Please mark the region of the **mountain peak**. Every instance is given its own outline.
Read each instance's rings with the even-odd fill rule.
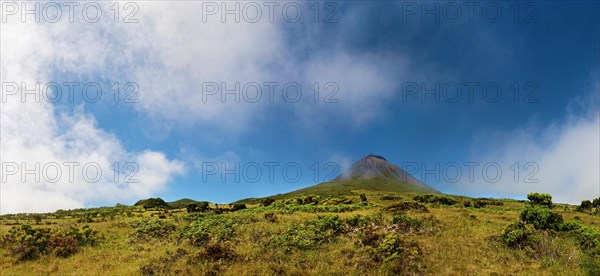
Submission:
[[[364,157],[365,159],[374,158],[381,159],[385,161],[387,161],[383,156],[377,155],[371,153],[369,154],[365,157]]]
[[[390,162],[382,156],[371,153],[355,162],[347,171],[335,178],[335,181],[343,181],[361,179],[379,178],[384,180],[402,182],[429,189],[435,190],[419,180],[412,175],[401,168]]]

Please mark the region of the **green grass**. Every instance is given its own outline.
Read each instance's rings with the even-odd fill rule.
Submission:
[[[370,179],[355,179],[343,181],[338,181],[326,182],[283,194],[279,194],[269,197],[275,199],[282,199],[301,196],[310,195],[335,196],[358,194],[364,191],[375,191],[401,193],[440,193],[437,191],[425,186],[420,186],[410,183],[380,178],[372,178]],[[237,201],[243,203],[259,203],[262,198],[250,198]]]
[[[249,203],[247,209],[219,214],[213,212],[189,214],[183,209],[159,210],[145,210],[141,207],[100,208],[45,214],[38,225],[32,217],[24,215],[0,215],[0,235],[6,235],[13,226],[27,223],[36,228],[61,228],[72,225],[78,228],[88,224],[100,237],[94,246],[83,246],[78,253],[65,257],[46,255],[34,260],[18,261],[5,246],[0,246],[0,269],[3,275],[59,274],[96,275],[188,274],[197,275],[215,274],[234,275],[277,274],[318,275],[341,274],[370,275],[595,275],[600,267],[599,257],[581,248],[576,231],[560,232],[552,230],[535,230],[536,240],[530,248],[511,248],[502,242],[502,233],[505,226],[518,219],[526,203],[503,198],[502,205],[487,205],[481,208],[465,207],[463,203],[474,199],[456,196],[449,196],[458,202],[453,205],[427,203],[411,204],[418,192],[403,193],[385,190],[370,191],[349,185],[344,203],[335,200],[326,201],[332,187],[322,186],[311,191],[325,191],[319,198],[322,202],[298,203],[289,197],[281,197],[267,208]],[[600,223],[600,216],[575,212],[575,206],[560,205],[552,209],[562,215],[565,221],[577,220],[590,229],[597,230]],[[89,212],[94,214],[89,222],[77,222]],[[358,193],[365,193],[369,203],[361,203]],[[387,207],[409,201],[402,209]]]

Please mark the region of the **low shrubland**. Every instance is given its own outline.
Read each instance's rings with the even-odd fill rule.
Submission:
[[[65,228],[37,228],[24,224],[20,226],[11,228],[8,233],[1,238],[0,243],[0,247],[8,249],[17,261],[33,260],[45,255],[61,257],[67,257],[80,251],[83,246],[94,246],[98,240],[97,232],[93,230],[87,225],[80,228],[71,227]]]
[[[593,275],[600,270],[600,233],[597,228],[600,219],[593,210],[577,213],[552,202],[550,197],[540,194],[531,197],[525,202],[502,199],[461,197],[457,196],[380,193],[359,191],[345,196],[304,195],[288,198],[275,197],[242,203],[245,207],[187,200],[178,208],[165,209],[158,207],[129,206],[68,210],[35,216],[29,214],[1,216],[0,267],[8,274],[82,274],[155,275],[188,274],[192,275],[229,274],[329,274],[406,275],[438,274],[461,275],[483,274],[488,275],[511,274]],[[79,220],[92,226],[71,226]],[[20,226],[25,222],[39,226]]]

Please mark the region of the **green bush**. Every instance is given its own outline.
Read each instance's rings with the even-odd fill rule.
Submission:
[[[436,195],[432,194],[428,194],[424,195],[419,195],[412,198],[416,201],[423,203],[435,203],[445,205],[453,205],[457,203],[457,200],[447,196]]]
[[[516,221],[506,226],[503,232],[502,236],[502,240],[507,246],[514,247],[523,248],[528,245],[531,245],[534,238],[534,234],[533,229],[521,221]]]
[[[383,195],[385,196],[381,196],[380,199],[385,201],[390,200],[399,200],[404,199],[400,196],[390,195]]]
[[[31,260],[36,259],[43,255],[53,255],[59,257],[67,257],[80,251],[81,246],[90,245],[95,245],[97,240],[97,232],[92,230],[87,225],[80,229],[73,227],[62,229],[38,228],[34,228],[26,224],[24,224],[19,227],[12,227],[7,234],[1,237],[0,243],[0,247],[9,250],[18,261]]]
[[[232,207],[232,211],[235,211],[242,210],[247,208],[245,204],[241,203],[233,203],[231,209]]]
[[[531,205],[534,206],[539,205],[546,206],[549,208],[553,207],[552,206],[552,197],[550,194],[533,192],[527,195],[527,199],[529,200]]]
[[[380,243],[378,247],[379,252],[383,253],[384,258],[384,262],[387,262],[397,258],[405,258],[412,255],[413,256],[420,255],[421,251],[417,244],[413,242],[408,242],[404,240],[401,234],[397,233],[390,233],[382,238]]]
[[[210,210],[209,203],[210,202],[204,201],[201,202],[189,203],[186,205],[186,207],[188,213],[199,212],[205,212],[209,210]]]
[[[179,237],[187,240],[192,244],[198,246],[203,246],[212,242],[222,242],[231,239],[234,233],[234,226],[237,218],[227,215],[208,215],[210,216],[200,217],[196,220],[185,226],[179,231]]]
[[[414,232],[418,231],[421,227],[422,226],[422,222],[416,218],[412,218],[404,214],[401,214],[393,216],[392,220],[392,224],[397,225],[401,231],[405,233],[410,232]]]
[[[524,209],[520,215],[520,219],[524,222],[533,224],[536,229],[551,229],[558,230],[559,226],[563,221],[562,216],[558,213],[551,210],[545,206],[538,205],[533,207],[529,206]]]
[[[600,232],[596,229],[584,226],[578,230],[576,238],[579,244],[585,251],[594,255],[600,255]]]
[[[272,223],[276,223],[278,219],[277,218],[274,213],[270,212],[268,213],[264,213],[263,217],[268,221]]]
[[[363,227],[367,225],[372,222],[372,219],[370,217],[358,214],[354,214],[346,219],[346,224],[352,227]]]
[[[155,208],[162,209],[169,209],[171,208],[163,199],[159,198],[150,198],[148,199],[140,200],[135,203],[134,206],[141,206],[145,209]]]
[[[423,212],[427,213],[429,211],[426,206],[420,203],[416,202],[403,201],[396,203],[392,204],[387,207],[386,206],[386,210],[392,213],[396,213],[403,212],[411,210]]]
[[[345,225],[339,218],[337,215],[328,214],[324,216],[320,216],[315,220],[310,220],[298,225],[294,225],[288,228],[288,230],[273,239],[276,244],[284,246],[288,248],[294,248],[302,250],[310,249],[314,249],[315,246],[326,241],[331,241],[331,239],[345,231]]]
[[[473,206],[476,208],[484,208],[488,205],[496,205],[494,206],[502,205],[505,203],[501,200],[489,198],[475,198],[474,201]]]
[[[271,205],[271,204],[276,201],[275,200],[271,198],[265,198],[261,200],[261,205],[266,207],[267,206]]]
[[[338,215],[328,214],[323,216],[318,216],[318,220],[313,220],[308,223],[310,223],[314,225],[316,230],[320,232],[331,231],[334,233],[332,234],[337,234],[343,231],[344,230],[344,226],[343,222],[339,219]]]
[[[580,205],[576,208],[576,211],[581,212],[589,212],[592,210],[593,204],[590,200],[583,200]]]
[[[330,212],[337,213],[348,212],[357,210],[367,208],[368,206],[361,203],[357,204],[331,205],[299,205],[294,203],[292,204],[288,204],[284,203],[276,203],[272,204],[269,208],[277,209],[277,210],[288,213],[303,212],[315,213],[324,212]],[[248,211],[255,210],[259,208],[253,208]]]
[[[169,220],[157,219],[152,219],[148,220],[141,220],[132,222],[131,225],[133,228],[133,232],[129,234],[130,241],[148,241],[152,239],[160,239],[167,238],[172,233],[176,230],[176,226],[174,222]]]
[[[562,223],[559,225],[558,230],[562,231],[566,231],[579,230],[584,225],[579,221],[575,220],[571,220]]]

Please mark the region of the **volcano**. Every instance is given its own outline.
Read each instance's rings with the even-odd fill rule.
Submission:
[[[389,162],[382,156],[370,154],[355,162],[350,168],[349,170],[335,178],[334,181],[348,181],[356,179],[367,179],[378,178],[393,181],[404,182],[413,185],[430,187],[399,167]]]
[[[357,191],[375,191],[405,193],[440,193],[440,192],[424,183],[399,167],[388,161],[384,157],[374,154],[370,154],[355,162],[348,170],[330,181],[318,184],[283,194],[277,194],[270,197],[274,199],[279,199],[307,195],[344,195],[353,194]],[[238,202],[258,202],[259,199],[253,198],[249,198]]]

